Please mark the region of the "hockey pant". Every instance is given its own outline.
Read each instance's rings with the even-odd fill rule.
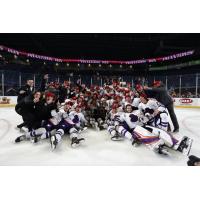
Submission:
[[[124,137],[132,141],[134,138],[134,134],[131,133],[134,131],[127,128],[124,128],[126,127],[119,125],[121,126],[117,126],[116,129],[116,130],[120,135],[120,136]]]
[[[116,132],[115,126],[110,125],[109,127],[108,125],[107,131],[113,136],[115,136]]]
[[[43,121],[42,123],[42,127],[35,130],[33,129],[27,133],[26,134],[26,138],[29,139],[31,137],[35,137],[40,136],[40,139],[46,139],[50,137],[50,132],[55,129],[57,128],[57,123],[52,122],[54,121],[46,120],[48,121]]]
[[[61,141],[62,137],[65,133],[69,133],[70,139],[72,139],[74,137],[78,137],[78,133],[79,134],[77,129],[74,126],[74,124],[71,124],[71,121],[64,120],[60,122],[59,127],[56,131],[55,136],[57,140],[58,144]]]
[[[156,127],[165,131],[169,130],[168,129],[169,123],[168,114],[165,112],[163,112],[161,113],[156,116],[151,120],[149,120],[151,121],[147,124],[154,127]]]
[[[47,132],[45,128],[38,128],[38,129],[30,131],[26,133],[25,132],[26,139],[30,139],[32,137],[41,136],[42,137],[43,135],[46,136],[46,132]],[[47,137],[42,138],[45,139]]]

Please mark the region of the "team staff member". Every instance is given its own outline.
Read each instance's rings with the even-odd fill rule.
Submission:
[[[24,98],[25,97],[33,94],[34,92],[34,81],[30,79],[28,80],[27,81],[26,85],[20,88],[18,94],[17,102],[18,102]]]
[[[154,87],[149,87],[145,86],[142,88],[141,86],[136,87],[136,89],[140,90],[137,92],[141,93],[143,90],[147,96],[147,97],[151,98],[155,98],[158,102],[162,103],[168,110],[169,114],[173,124],[174,128],[173,132],[179,132],[179,126],[178,121],[176,115],[174,111],[174,106],[172,97],[168,94],[168,92],[164,86],[161,82],[162,81],[154,81],[153,86]]]
[[[20,88],[18,92],[18,94],[17,103],[21,102],[24,98],[28,96],[33,95],[35,89],[34,86],[34,81],[32,79],[28,79],[26,85]],[[18,125],[17,124],[17,128],[20,128],[21,129],[24,125],[25,127],[25,123],[24,122],[22,123]],[[16,111],[17,113],[17,110]]]

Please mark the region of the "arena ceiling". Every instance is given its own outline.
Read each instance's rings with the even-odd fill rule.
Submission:
[[[178,53],[187,50],[195,49],[198,50],[200,46],[200,34],[154,34],[153,33],[149,34],[124,34],[120,33],[102,34],[97,33],[81,34],[60,34],[56,33],[48,34],[0,34],[0,45],[4,45],[11,48],[15,48],[15,49],[43,55],[64,58],[71,58],[94,59],[105,59],[126,60],[156,57],[168,55],[172,53]]]

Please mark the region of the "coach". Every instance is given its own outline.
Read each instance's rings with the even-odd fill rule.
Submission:
[[[179,132],[179,126],[176,115],[174,111],[174,106],[172,97],[168,94],[168,92],[165,87],[164,84],[163,85],[161,81],[154,81],[153,86],[154,87],[149,87],[145,86],[143,87],[144,89],[145,94],[150,98],[154,98],[161,103],[167,108],[171,119],[173,124],[174,128],[173,132]]]

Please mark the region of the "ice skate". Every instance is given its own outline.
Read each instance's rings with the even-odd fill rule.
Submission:
[[[122,137],[116,132],[114,136],[111,137],[111,140],[114,141],[120,141],[124,140],[123,137]]]
[[[105,129],[103,125],[101,124],[98,125],[100,131]]]
[[[73,137],[71,142],[71,146],[74,148],[80,146],[83,141],[84,143],[84,140],[86,139],[82,138]]]
[[[18,125],[17,126],[16,128],[20,129],[25,126],[25,122],[22,123]]]
[[[41,136],[38,136],[36,135],[32,137],[31,136],[30,140],[33,144],[34,142],[34,144],[39,142],[41,138]]]
[[[141,142],[136,138],[134,138],[132,142],[132,145],[135,147],[139,147],[137,146],[141,145]]]
[[[188,156],[190,153],[191,148],[193,143],[193,139],[188,138],[186,147],[183,149],[183,154]]]
[[[97,124],[98,128],[100,131],[106,129],[107,127],[103,120],[97,120]]]
[[[18,143],[22,141],[26,140],[26,136],[24,135],[22,135],[20,136],[15,139],[15,143]]]
[[[58,143],[57,139],[55,135],[54,135],[50,137],[51,148],[52,150],[56,149]]]
[[[189,138],[185,136],[184,136],[181,142],[180,143],[180,144],[177,150],[184,154],[185,155],[189,155],[193,141],[194,140]]]
[[[164,145],[159,145],[158,149],[156,149],[156,151],[157,153],[169,156],[170,154],[166,148],[165,149]]]

